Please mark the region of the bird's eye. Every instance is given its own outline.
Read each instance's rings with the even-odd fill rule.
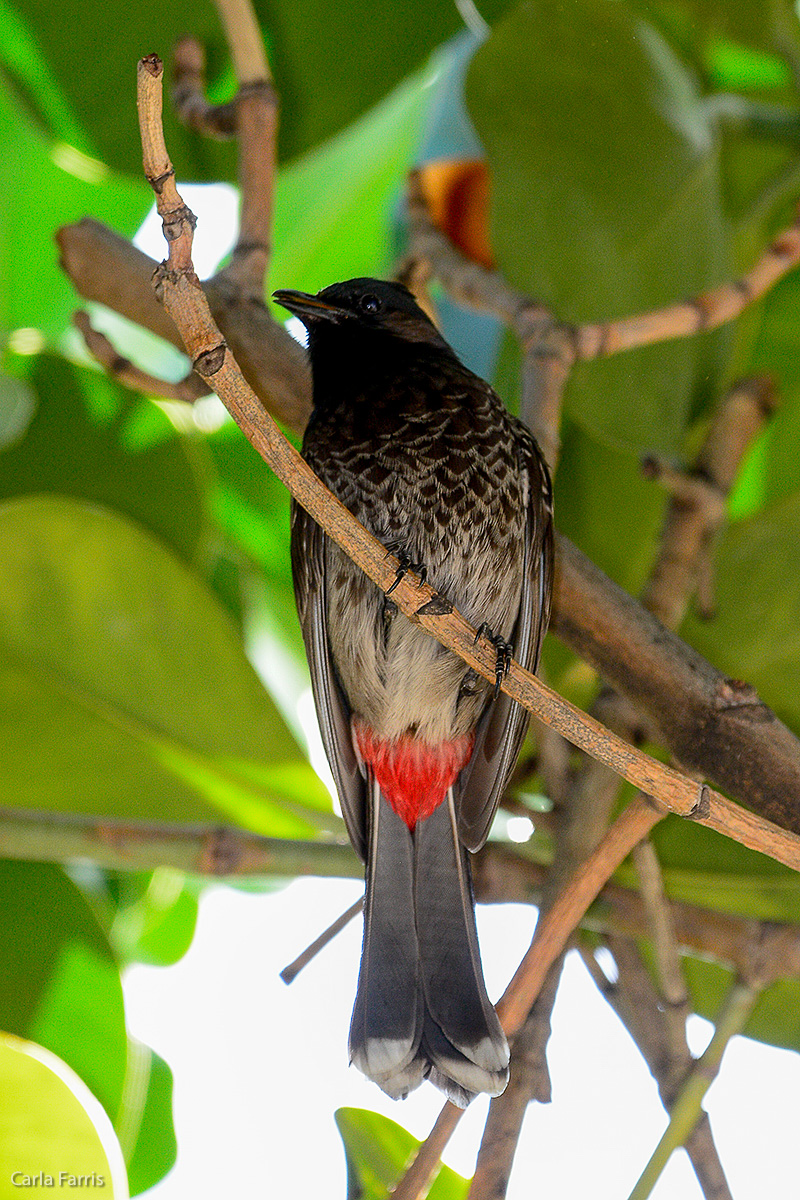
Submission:
[[[373,294],[365,294],[360,301],[360,306],[363,312],[370,314],[377,314],[381,309],[381,303],[377,296]]]

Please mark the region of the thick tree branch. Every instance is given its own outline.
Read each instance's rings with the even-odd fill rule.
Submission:
[[[311,380],[305,353],[283,326],[272,319],[264,303],[245,296],[231,280],[218,276],[201,284],[214,318],[246,378],[262,405],[289,429],[302,433],[311,410]],[[62,227],[57,234],[62,266],[83,299],[101,303],[184,350],[184,344],[173,320],[156,298],[151,284],[158,264],[101,223],[85,218],[79,223]],[[202,393],[207,394],[214,389],[206,383]]]

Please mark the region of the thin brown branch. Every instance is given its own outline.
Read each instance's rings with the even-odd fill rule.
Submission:
[[[755,376],[738,382],[724,397],[715,414],[706,440],[691,473],[681,472],[652,458],[646,463],[648,472],[668,488],[672,497],[661,539],[660,553],[642,597],[643,605],[673,630],[680,624],[699,578],[704,578],[708,592],[712,570],[712,552],[716,537],[726,519],[726,501],[746,451],[763,428],[767,418],[777,408],[777,397],[771,380],[765,376]],[[707,606],[711,598],[707,594],[703,599]]]
[[[648,924],[653,946],[661,996],[663,1003],[663,1023],[667,1053],[663,1083],[664,1092],[673,1094],[676,1079],[691,1058],[686,1037],[686,1023],[690,1013],[689,996],[683,972],[671,909],[665,893],[660,865],[652,843],[646,839],[633,850],[633,859],[639,879],[640,891],[647,914]]]
[[[748,686],[723,675],[609,579],[566,539],[557,535],[557,567],[552,630],[630,702],[640,708],[654,737],[666,745],[683,765],[745,800],[752,808],[786,828],[800,830],[800,742]]]
[[[544,306],[507,284],[500,273],[467,259],[431,221],[417,174],[411,173],[408,188],[409,227],[413,253],[427,260],[434,274],[458,302],[493,313],[519,334],[526,350],[534,343],[542,345],[545,353],[552,352],[561,358],[567,371],[575,361],[598,359],[641,346],[693,335],[716,328],[737,318],[748,306],[758,300],[800,262],[800,217],[775,238],[752,268],[738,279],[721,284],[686,301],[614,321],[573,326],[557,320]],[[548,348],[548,340],[555,335],[557,345],[554,352]]]
[[[67,863],[87,858],[108,870],[152,870],[165,865],[187,873],[212,878],[239,878],[251,876],[290,878],[307,876],[363,879],[363,867],[349,844],[344,842],[272,839],[230,826],[177,824],[134,821],[48,812],[0,809],[0,856],[17,860]]]
[[[253,7],[248,0],[215,0],[231,53],[235,75],[241,87],[271,79],[265,52],[263,39]]]
[[[608,944],[616,962],[619,974],[616,982],[611,983],[600,970],[592,953],[581,946],[582,957],[603,996],[630,1032],[658,1084],[662,1101],[668,1110],[691,1065],[691,1057],[685,1048],[681,1071],[677,1071],[664,1024],[660,1019],[661,1002],[634,944],[612,936]],[[685,1147],[706,1200],[732,1200],[718,1155],[707,1116],[702,1113],[700,1119],[686,1142]]]
[[[73,316],[73,323],[81,333],[87,348],[96,360],[112,378],[135,391],[167,399],[192,403],[209,394],[209,386],[192,371],[183,379],[173,384],[141,370],[127,358],[119,354],[106,336],[93,328],[88,313],[80,309]]]
[[[702,1099],[719,1071],[724,1052],[732,1036],[741,1032],[760,994],[759,985],[749,981],[735,980],[729,990],[718,1018],[714,1035],[704,1054],[695,1062],[683,1081],[671,1106],[669,1124],[639,1180],[630,1195],[629,1200],[646,1200],[674,1150],[688,1141],[702,1116]]]
[[[177,116],[188,127],[206,136],[221,139],[233,137],[236,131],[236,100],[215,106],[210,104],[205,96],[206,74],[206,62],[204,46],[195,38],[188,35],[177,42],[173,51],[173,76],[171,92],[171,100]]]
[[[228,286],[233,285],[244,299],[263,301],[265,277],[270,255],[276,166],[276,144],[278,120],[278,99],[267,61],[260,29],[250,0],[216,0],[230,49],[239,90],[235,103],[239,158],[239,176],[241,196],[241,210],[239,235],[230,265],[220,273]]]
[[[291,984],[303,969],[363,910],[364,898],[362,897],[338,917],[296,958],[280,971],[280,977],[285,984]]]
[[[716,328],[737,318],[746,308],[764,295],[800,261],[800,220],[796,221],[775,238],[752,268],[737,279],[722,284],[681,303],[616,321],[578,326],[576,333],[576,358],[583,360],[605,357],[637,347],[688,336]]]

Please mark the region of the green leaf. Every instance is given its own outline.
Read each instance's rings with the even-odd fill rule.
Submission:
[[[52,341],[61,335],[76,304],[71,284],[59,267],[54,235],[59,226],[83,218],[87,213],[116,227],[122,234],[133,235],[153,202],[145,180],[125,180],[113,174],[103,163],[86,155],[81,149],[40,130],[18,101],[16,92],[0,69],[0,189],[4,199],[0,216],[0,264],[0,328],[7,330],[21,328],[38,330]],[[91,71],[72,71],[82,85],[93,76]],[[105,104],[104,109],[118,121],[117,105]],[[54,31],[59,22],[49,21]],[[85,61],[97,61],[96,54]],[[63,39],[65,48],[71,39]]]
[[[139,1042],[130,1046],[132,1056],[136,1056],[138,1076],[133,1085],[143,1102],[137,1111],[135,1126],[132,1121],[126,1129],[133,1146],[127,1148],[128,1175],[131,1195],[136,1195],[155,1185],[174,1165],[177,1155],[177,1146],[172,1120],[172,1103],[173,1077],[169,1067],[157,1054]]]
[[[353,1108],[339,1108],[334,1115],[344,1144],[348,1169],[348,1197],[360,1200],[384,1200],[388,1192],[398,1181],[409,1164],[412,1156],[421,1143],[394,1121],[371,1111]],[[443,1164],[427,1194],[429,1200],[463,1200],[467,1193],[468,1181]]]
[[[4,916],[0,931],[0,1027],[22,1037],[31,1037],[65,1060],[82,1078],[114,1120],[118,1112],[126,1067],[127,1043],[119,972],[105,937],[79,890],[53,865],[0,861],[0,903]]]
[[[715,128],[699,101],[693,79],[654,29],[608,0],[578,0],[566,7],[554,0],[516,7],[476,52],[467,80],[467,104],[489,158],[492,174],[492,245],[507,280],[552,308],[560,318],[581,321],[612,319],[675,301],[723,279],[729,271],[729,240],[719,198],[718,146]],[[575,422],[613,446],[673,452],[679,447],[701,379],[705,391],[719,370],[720,336],[649,347],[589,365],[574,374],[567,392],[567,410]]]
[[[338,820],[320,811],[320,785],[246,659],[234,627],[207,588],[161,544],[138,527],[111,512],[56,497],[31,497],[0,505],[0,631],[3,769],[0,779],[0,805],[154,820],[209,821],[224,816],[265,834],[303,837],[323,825],[339,826]],[[294,764],[291,796],[283,797],[287,763]],[[295,800],[302,770],[308,771],[303,801]]]
[[[161,866],[150,873],[127,873],[119,877],[119,896],[110,930],[110,940],[118,960],[126,964],[137,962],[160,966],[172,965],[182,957],[190,946],[195,930],[198,908],[197,887],[188,885],[182,872]]]
[[[128,1200],[128,1189],[122,1157],[109,1121],[83,1082],[66,1064],[42,1047],[5,1033],[0,1033],[0,1093],[5,1099],[0,1109],[0,1200],[11,1200],[33,1187],[102,1189],[102,1195],[110,1200]]]
[[[106,505],[123,512],[163,540],[188,561],[196,558],[207,535],[202,489],[208,471],[202,446],[179,437],[158,408],[95,371],[43,354],[29,359],[16,357],[12,365],[37,400],[36,412],[24,438],[0,453],[0,500],[28,493],[55,493]],[[167,431],[166,439],[141,449],[125,444],[125,431],[130,415],[141,406],[153,411]]]
[[[715,560],[716,614],[706,622],[691,614],[682,626],[681,635],[729,676],[748,681],[786,724],[800,734],[800,620],[800,491],[749,519],[738,522],[723,534]]]
[[[375,108],[328,143],[310,153],[279,173],[274,234],[275,252],[270,275],[275,284],[314,291],[334,281],[353,277],[385,274],[390,270],[392,250],[392,205],[397,202],[400,186],[419,139],[420,128],[430,97],[429,78],[420,73],[405,81]]]

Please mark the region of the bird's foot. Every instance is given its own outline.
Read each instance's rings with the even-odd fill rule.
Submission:
[[[494,633],[485,621],[477,628],[474,644],[477,644],[481,637],[485,637],[493,646],[496,652],[494,697],[497,698],[500,692],[503,679],[508,676],[513,656],[513,645]]]
[[[394,591],[406,574],[410,571],[419,576],[420,584],[425,583],[427,575],[427,569],[424,564],[415,563],[405,551],[394,547],[390,547],[387,552],[389,555],[396,554],[399,564],[394,582],[386,591],[384,595],[388,596]]]

